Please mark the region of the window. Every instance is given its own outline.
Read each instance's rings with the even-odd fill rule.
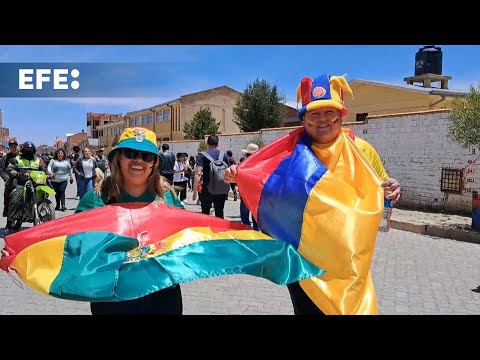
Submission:
[[[143,115],[142,118],[142,125],[146,125],[148,120],[147,119],[147,115]]]
[[[147,119],[148,124],[149,124],[153,123],[153,115],[151,114],[148,115],[148,121]]]
[[[164,112],[160,111],[156,113],[156,122],[161,122],[163,119],[163,113]]]
[[[138,116],[136,117],[135,118],[135,126],[139,126],[140,124],[140,117]]]
[[[356,116],[356,121],[360,121],[364,122],[365,121],[367,116],[368,116],[368,113],[357,113]]]
[[[164,110],[163,113],[163,120],[166,121],[170,121],[170,111],[168,110]]]
[[[455,194],[462,194],[464,189],[463,178],[463,169],[442,168],[441,177],[441,191],[446,193]]]

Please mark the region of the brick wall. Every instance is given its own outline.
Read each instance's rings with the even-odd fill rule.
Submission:
[[[365,139],[378,151],[389,175],[399,180],[402,185],[402,205],[414,208],[434,210],[442,210],[444,203],[444,194],[441,190],[441,178],[442,168],[450,168],[461,169],[466,167],[480,155],[479,149],[465,149],[449,139],[449,110],[436,110],[414,113],[376,116],[368,117],[366,123],[346,124],[355,130],[356,135]],[[444,208],[449,211],[471,214],[472,204],[472,189],[480,189],[480,158],[472,173],[467,174],[465,186],[466,190],[464,195],[449,194]]]
[[[402,186],[402,206],[417,209],[424,209],[438,211],[445,206],[445,210],[460,213],[471,214],[472,189],[480,189],[480,158],[472,172],[466,175],[465,192],[462,196],[451,194],[445,199],[444,193],[440,190],[442,168],[463,169],[480,156],[480,149],[465,149],[449,139],[449,110],[428,111],[404,114],[374,116],[367,118],[367,122],[344,124],[353,129],[356,135],[366,140],[375,147],[381,158],[389,175],[399,180]],[[237,162],[242,155],[241,149],[245,148],[251,139],[260,135],[265,144],[273,141],[297,128],[297,127],[266,129],[253,133],[224,134],[219,136],[219,148],[223,150],[232,150]],[[190,155],[196,155],[199,142],[184,142],[169,142],[172,152],[186,152]]]

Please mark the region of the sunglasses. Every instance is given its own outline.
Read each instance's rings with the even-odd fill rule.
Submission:
[[[142,159],[142,160],[146,162],[153,162],[155,159],[156,155],[152,153],[148,152],[141,151],[133,149],[124,149],[123,152],[125,158],[133,160],[133,159],[137,159],[140,155]]]

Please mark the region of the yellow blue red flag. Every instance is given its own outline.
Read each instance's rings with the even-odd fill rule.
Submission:
[[[346,132],[342,132],[335,142],[327,147],[315,145],[302,127],[265,146],[239,165],[236,181],[243,199],[256,219],[261,231],[276,239],[288,242],[308,260],[327,271],[325,275],[301,280],[300,286],[325,314],[377,314],[377,301],[370,270],[381,213],[383,209],[383,192],[380,179],[360,149]]]

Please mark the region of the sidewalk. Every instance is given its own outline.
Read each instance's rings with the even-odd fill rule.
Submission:
[[[421,234],[467,242],[480,244],[480,231],[471,230],[472,217],[435,213],[431,213],[413,210],[394,208],[391,221],[392,228],[419,234]],[[238,214],[238,216],[233,218],[226,215],[229,220],[240,221],[239,212],[235,207],[239,207],[238,202],[233,202],[233,193],[229,192],[229,200],[226,204],[226,214]],[[189,210],[198,211],[191,207],[189,205]],[[191,200],[191,193],[189,192],[188,199]]]
[[[476,231],[471,228],[472,221],[471,217],[437,213],[432,213],[394,208],[391,221],[392,228],[415,233],[439,237],[480,244],[480,231]]]

